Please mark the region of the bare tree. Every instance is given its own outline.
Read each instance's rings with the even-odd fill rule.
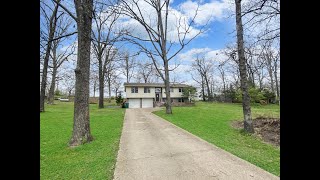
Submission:
[[[116,77],[115,70],[116,65],[115,62],[115,58],[117,54],[117,50],[115,49],[113,49],[112,52],[106,54],[109,54],[109,59],[104,70],[105,76],[107,78],[105,78],[108,88],[109,97],[108,102],[111,103],[111,89],[112,83],[115,77]]]
[[[204,85],[203,89],[205,86],[206,88],[207,93],[208,101],[212,101],[213,100],[211,84],[210,80],[211,72],[213,68],[213,64],[211,60],[204,57],[205,56],[200,57],[198,54],[195,60],[192,64],[192,66],[199,74],[204,81],[204,83],[202,82]]]
[[[259,31],[256,37],[257,41],[265,41],[274,40],[280,38],[280,0],[249,0],[243,5],[242,16],[244,18],[246,18],[244,25],[246,26],[248,31],[252,32],[253,29],[259,29]]]
[[[121,86],[122,85],[120,80],[119,77],[119,76],[114,75],[113,81],[112,85],[113,83],[113,88],[115,95],[116,98],[118,95],[119,90]]]
[[[95,71],[91,71],[90,76],[91,76],[90,81],[91,84],[92,82],[93,92],[93,97],[95,97],[95,94],[97,90],[97,88],[99,84],[99,79],[98,75]]]
[[[61,83],[62,85],[65,89],[66,93],[69,99],[72,95],[75,87],[75,76],[74,69],[73,69],[69,67],[65,68],[63,68],[61,74]]]
[[[127,50],[123,51],[125,52],[119,53],[121,57],[120,58],[121,63],[120,70],[122,73],[126,78],[126,82],[129,83],[130,81],[135,75],[134,73],[137,65],[135,57],[140,53],[130,55],[128,51]]]
[[[96,3],[95,10],[94,22],[95,28],[92,33],[92,39],[94,52],[98,62],[99,76],[99,108],[104,108],[104,85],[106,70],[112,55],[109,53],[113,50],[115,43],[119,41],[123,33],[122,34],[123,29],[117,28],[116,24],[118,17],[119,19],[119,14],[115,13],[115,11],[111,9],[109,5],[105,5],[104,3]]]
[[[194,77],[196,76],[191,73],[191,75],[192,79],[198,83],[201,87],[201,94],[203,101],[206,101],[205,88],[205,86],[204,77],[198,74],[200,77]],[[202,80],[199,80],[200,79]]]
[[[166,114],[172,114],[170,91],[169,62],[175,56],[187,45],[196,37],[203,32],[202,27],[194,36],[186,38],[188,34],[189,36],[191,31],[191,27],[194,23],[194,20],[197,15],[198,7],[193,18],[189,21],[185,19],[181,18],[177,19],[177,23],[176,27],[178,39],[178,41],[169,40],[168,35],[168,17],[170,9],[169,6],[171,0],[145,0],[141,1],[137,0],[119,0],[119,3],[115,6],[119,13],[123,14],[133,19],[141,25],[147,34],[147,37],[139,37],[132,33],[126,33],[131,39],[127,39],[132,43],[137,45],[152,61],[156,69],[164,82],[165,86],[166,98]],[[155,18],[151,21],[149,15],[149,21],[147,15],[143,13],[140,7],[141,3],[148,5],[155,13],[155,15],[151,17]],[[169,51],[175,49],[174,53]],[[171,48],[174,44],[176,48]],[[149,46],[145,46],[147,42]],[[163,68],[163,69],[159,66],[160,64]],[[151,23],[155,22],[155,24]]]
[[[54,34],[56,30],[56,27],[57,21],[61,15],[62,14],[58,15],[58,5],[55,5],[51,15],[48,15],[48,10],[44,10],[46,9],[42,6],[49,6],[42,2],[40,7],[44,15],[46,20],[49,22],[48,33],[48,37],[45,49],[45,51],[43,59],[43,63],[42,76],[40,94],[40,112],[41,112],[45,111],[44,106],[45,97],[45,93],[47,82],[47,73],[49,60],[50,56],[50,52],[52,47],[52,41],[54,37]],[[62,0],[57,0],[59,4],[59,2]]]
[[[62,39],[58,39],[53,41],[52,54],[52,63],[48,66],[52,69],[51,84],[48,97],[48,102],[49,104],[53,104],[54,100],[54,94],[57,77],[58,70],[63,63],[68,60],[68,57],[72,55],[75,49],[75,48],[74,44],[72,44],[66,48],[63,52],[57,52],[58,48],[62,41]],[[56,36],[60,37],[68,33],[68,29],[71,24],[71,21],[65,17],[61,18],[58,23],[59,25],[59,29],[55,32]]]
[[[138,77],[136,78],[142,79],[144,83],[150,83],[151,81],[151,77],[154,71],[154,68],[152,63],[144,62],[145,63],[141,62],[137,64],[138,70],[137,69],[138,74]]]
[[[262,57],[266,65],[270,80],[271,91],[275,94],[277,98],[280,96],[278,78],[278,66],[280,54],[280,50],[274,50],[276,49],[272,47],[272,41],[266,41],[263,50]]]
[[[236,12],[236,19],[237,39],[237,46],[239,61],[239,66],[240,78],[242,93],[242,100],[244,119],[244,129],[245,131],[250,133],[254,133],[254,130],[252,120],[250,102],[250,98],[248,90],[247,73],[246,61],[245,56],[244,47],[243,34],[243,30],[241,8],[241,0],[235,0]]]
[[[225,70],[223,66],[225,65],[226,61],[225,61],[221,63],[219,63],[218,67],[219,73],[220,71],[221,79],[223,84],[223,88],[224,100],[226,100],[226,93],[225,95],[226,91],[226,81],[225,74]]]

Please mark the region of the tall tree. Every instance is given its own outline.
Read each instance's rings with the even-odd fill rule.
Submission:
[[[192,64],[192,66],[199,74],[204,81],[204,84],[206,88],[207,93],[208,101],[212,101],[213,99],[210,80],[210,72],[212,71],[213,65],[212,61],[210,59],[206,59],[203,55],[202,57],[197,56],[195,60]]]
[[[90,130],[89,102],[89,88],[90,66],[90,61],[91,39],[93,2],[94,0],[74,0],[76,10],[77,18],[78,39],[78,43],[77,64],[75,71],[76,78],[75,87],[74,114],[74,121],[72,137],[69,143],[70,146],[77,146],[81,144],[89,142],[93,140]]]
[[[198,83],[201,87],[201,96],[203,101],[206,101],[205,88],[205,84],[203,76],[202,76],[198,74],[200,77],[201,78],[197,77],[193,77],[195,76],[191,73],[191,75],[192,79]],[[202,80],[199,80],[200,79]]]
[[[134,72],[135,72],[137,64],[135,58],[135,57],[137,54],[130,55],[128,51],[126,49],[124,52],[120,53],[122,57],[119,59],[121,59],[121,63],[120,70],[122,73],[126,78],[126,83],[129,83],[132,77],[133,78],[135,76]]]
[[[195,24],[194,20],[197,15],[198,7],[194,16],[190,20],[183,18],[177,19],[176,27],[177,33],[177,41],[167,38],[171,35],[168,34],[168,26],[172,26],[171,22],[168,25],[170,0],[145,0],[141,1],[137,0],[119,0],[118,4],[114,7],[120,11],[118,12],[131,18],[141,25],[147,35],[144,37],[131,33],[126,34],[132,39],[128,39],[131,43],[136,44],[152,61],[155,67],[162,79],[165,85],[166,101],[166,114],[172,114],[170,91],[169,62],[175,56],[196,37],[203,32],[203,27],[190,38],[191,27]],[[156,13],[152,17],[146,14],[141,8],[142,3],[152,9],[152,13]],[[174,44],[176,48],[171,48]],[[169,53],[174,49],[175,52]],[[145,46],[147,42],[149,46]]]
[[[71,45],[66,48],[67,49],[62,52],[57,52],[59,46],[61,41],[60,40],[62,39],[58,39],[58,40],[53,41],[52,54],[52,64],[50,67],[52,70],[51,79],[51,83],[48,98],[48,102],[49,104],[53,104],[54,102],[54,93],[56,85],[57,77],[58,70],[64,62],[68,60],[68,57],[72,55],[74,51],[74,45]],[[66,26],[65,28],[67,28]],[[59,32],[58,34],[60,34]]]
[[[48,36],[46,48],[43,63],[42,76],[40,94],[40,112],[41,112],[45,111],[44,104],[45,98],[45,94],[47,82],[47,74],[49,61],[51,48],[52,48],[52,40],[53,40],[56,28],[57,21],[59,17],[57,13],[58,12],[58,8],[59,6],[55,4],[55,5],[49,20]],[[40,6],[42,10],[44,13],[46,19],[48,19],[48,15],[46,13],[47,11],[43,8]],[[59,4],[61,0],[57,0],[57,1]],[[45,5],[45,3],[41,3],[41,5]]]
[[[90,130],[89,102],[89,88],[90,66],[91,37],[92,26],[93,8],[93,0],[74,0],[74,3],[76,12],[76,16],[71,13],[65,6],[61,5],[59,1],[54,0],[57,4],[69,14],[77,23],[78,37],[77,62],[75,73],[76,78],[75,87],[74,112],[74,119],[72,136],[69,142],[69,146],[77,146],[89,142],[93,140]]]
[[[92,40],[94,53],[97,59],[98,63],[99,87],[99,103],[98,108],[104,108],[104,84],[107,64],[110,63],[111,56],[113,55],[109,53],[113,50],[115,43],[119,41],[122,34],[123,29],[117,28],[116,23],[119,16],[114,10],[110,9],[110,5],[107,5],[103,3],[96,3],[95,9],[94,24],[95,28],[92,33]]]
[[[254,133],[254,130],[252,120],[250,102],[250,98],[248,90],[247,73],[246,61],[244,51],[243,29],[242,21],[241,6],[241,0],[235,0],[236,12],[236,21],[237,41],[237,46],[239,62],[239,66],[240,78],[242,94],[242,102],[244,118],[244,129],[245,131],[250,133]]]
[[[106,53],[108,54],[108,57],[105,57],[109,59],[104,70],[105,76],[107,78],[105,78],[108,88],[109,97],[108,102],[111,103],[111,89],[112,83],[115,77],[116,77],[115,70],[115,60],[117,53],[117,49],[113,49],[109,51],[111,52]]]
[[[225,70],[223,66],[225,65],[226,61],[219,63],[218,67],[219,73],[220,71],[221,78],[223,85],[223,90],[224,98],[224,102],[226,99],[226,81],[225,74]]]

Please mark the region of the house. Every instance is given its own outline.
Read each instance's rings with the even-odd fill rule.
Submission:
[[[150,108],[164,104],[166,102],[165,85],[162,83],[124,83],[127,101],[129,104],[129,108]],[[182,96],[183,89],[184,87],[188,87],[188,85],[182,84],[171,84],[170,87],[170,94],[172,103],[179,102],[184,102],[188,100],[188,98]]]

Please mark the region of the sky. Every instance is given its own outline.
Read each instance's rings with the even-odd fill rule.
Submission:
[[[181,64],[175,71],[170,72],[172,76],[178,77],[178,81],[191,85],[196,85],[196,83],[191,77],[190,72],[192,60],[195,58],[195,53],[203,53],[206,57],[211,58],[218,62],[226,58],[220,52],[228,45],[235,43],[235,18],[230,16],[234,10],[234,5],[232,0],[199,0],[201,1],[189,0],[185,1],[181,0],[171,0],[168,27],[169,40],[177,43],[177,31],[175,27],[177,23],[177,18],[181,18],[189,21],[194,15],[196,7],[196,2],[200,2],[199,11],[194,21],[195,23],[191,29],[190,35],[187,39],[192,37],[202,27],[208,22],[209,22],[206,26],[207,30],[206,32],[198,36],[185,47],[171,62],[171,67],[175,64]],[[124,25],[133,29],[133,34],[140,37],[145,37],[147,35],[143,28],[135,20],[124,17],[120,17],[119,26]],[[149,5],[140,1],[140,7],[146,17],[151,23],[151,27],[155,17],[154,13],[152,9]],[[75,38],[71,38],[70,40],[65,41],[61,48],[61,50],[65,49]],[[131,51],[136,51],[137,48],[133,45],[124,46]],[[179,47],[172,47],[173,51]],[[141,60],[146,56],[140,56]],[[140,60],[138,56],[136,60]]]

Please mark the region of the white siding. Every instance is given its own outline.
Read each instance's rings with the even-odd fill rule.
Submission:
[[[154,98],[155,96],[155,89],[154,87],[150,87],[150,93],[144,93],[144,87],[138,87],[138,93],[131,93],[131,85],[130,87],[126,87],[126,98],[144,98],[142,97]]]
[[[173,90],[173,92],[170,92],[170,97],[175,98],[182,97],[182,92],[179,92],[179,88],[174,87]],[[163,90],[162,97],[165,98],[166,96],[165,92],[165,88],[163,88]]]

